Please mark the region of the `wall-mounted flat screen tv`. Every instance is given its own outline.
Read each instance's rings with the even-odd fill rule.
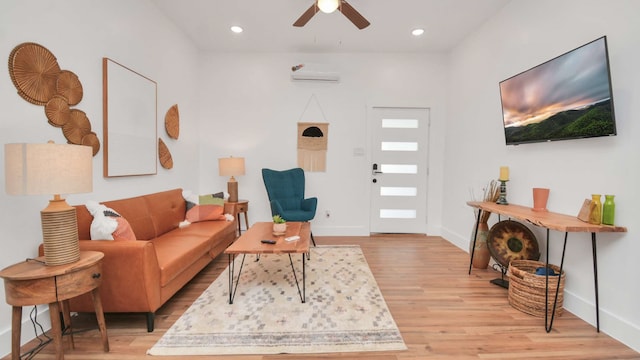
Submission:
[[[521,73],[499,82],[505,138],[507,145],[616,135],[616,129],[606,36],[595,40]]]

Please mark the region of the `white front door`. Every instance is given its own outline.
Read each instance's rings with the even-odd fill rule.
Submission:
[[[371,198],[370,233],[426,233],[427,217],[427,199],[429,108],[390,108],[374,107],[370,118],[372,133],[372,162],[369,170],[371,174]]]

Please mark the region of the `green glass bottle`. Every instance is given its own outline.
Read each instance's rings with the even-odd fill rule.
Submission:
[[[608,225],[614,225],[615,211],[614,195],[605,195],[605,201],[603,205],[602,219],[602,223]]]

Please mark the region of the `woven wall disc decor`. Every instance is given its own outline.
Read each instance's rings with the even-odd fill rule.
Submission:
[[[65,137],[69,143],[78,145],[82,144],[82,140],[84,136],[91,133],[91,124],[84,111],[76,109],[71,109],[69,121],[63,125],[62,130]]]
[[[159,160],[163,168],[167,169],[171,169],[173,166],[173,162],[171,154],[168,148],[161,138],[158,138],[158,150]]]
[[[68,101],[68,105],[76,105],[82,100],[83,94],[83,90],[81,82],[76,74],[68,70],[62,70],[59,74],[57,78],[56,85],[56,89],[57,93],[65,97]]]
[[[533,233],[524,225],[516,221],[508,220],[504,220],[493,225],[489,231],[487,238],[487,246],[492,257],[500,264],[507,268],[512,260],[538,260],[540,256],[539,248],[537,240]]]
[[[169,137],[173,139],[178,139],[179,135],[179,115],[178,106],[179,105],[175,104],[168,110],[165,116],[165,129]]]
[[[45,105],[56,93],[56,84],[60,68],[56,58],[51,52],[39,44],[31,43],[22,43],[15,47],[10,54],[8,63],[10,76],[17,90],[19,95],[29,102],[38,105]]]
[[[61,127],[69,121],[70,115],[70,109],[66,98],[60,95],[55,95],[45,104],[45,113],[47,118],[50,125],[57,127]]]
[[[83,136],[81,141],[81,145],[89,146],[92,147],[93,155],[94,156],[97,154],[100,148],[100,142],[95,132],[91,132],[88,134]]]

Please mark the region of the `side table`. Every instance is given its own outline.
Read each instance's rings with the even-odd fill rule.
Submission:
[[[236,218],[238,222],[238,233],[240,236],[241,232],[241,222],[239,218],[239,214],[244,214],[245,223],[246,229],[249,229],[248,214],[248,207],[249,202],[250,201],[241,199],[236,202],[227,202],[232,205],[233,205],[234,209],[233,214]]]
[[[22,306],[29,306],[41,304],[49,304],[49,308],[51,323],[51,330],[56,352],[56,359],[64,359],[62,340],[62,326],[71,330],[71,324],[68,299],[90,292],[92,296],[99,329],[101,334],[104,352],[109,352],[108,339],[102,305],[99,293],[99,287],[102,281],[101,272],[103,253],[94,251],[82,251],[80,255],[80,260],[69,264],[50,266],[44,265],[44,257],[40,257],[12,265],[0,271],[0,275],[4,280],[4,284],[7,303],[12,306],[12,360],[20,360],[20,341],[22,314]],[[61,323],[60,314],[62,310],[64,324]],[[71,335],[71,348],[75,346]]]

